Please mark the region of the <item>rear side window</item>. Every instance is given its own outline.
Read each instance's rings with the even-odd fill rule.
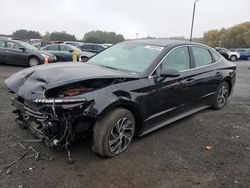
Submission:
[[[216,53],[212,51],[210,51],[213,57],[214,61],[215,62],[219,60],[220,58],[220,56]]]
[[[48,50],[59,51],[58,45],[52,45],[50,46],[49,46],[45,49]]]
[[[199,67],[211,64],[212,63],[213,63],[212,57],[210,53],[207,49],[199,47],[192,47],[192,49],[193,53],[196,66],[197,67]]]
[[[1,40],[0,41],[0,48],[4,48],[5,46],[5,41]]]
[[[81,46],[81,49],[90,50],[92,50],[92,45],[85,45]]]

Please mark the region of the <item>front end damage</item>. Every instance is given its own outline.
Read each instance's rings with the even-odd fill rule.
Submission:
[[[86,133],[90,126],[93,119],[85,114],[84,110],[95,101],[88,101],[85,99],[38,99],[32,102],[28,102],[21,98],[22,97],[14,96],[11,98],[12,104],[16,109],[12,112],[16,114],[16,123],[21,127],[28,128],[39,138],[45,143],[49,146],[63,146],[68,147],[73,141],[76,137],[81,136]]]
[[[108,106],[116,101],[120,92],[117,94],[115,85],[121,83],[136,79],[135,75],[127,74],[109,69],[89,64],[75,63],[61,63],[44,66],[40,66],[34,67],[20,71],[8,78],[5,83],[12,96],[12,103],[15,108],[16,120],[18,125],[29,128],[31,131],[49,146],[57,146],[62,145],[67,147],[76,137],[84,135],[92,130],[91,128],[100,114]]]

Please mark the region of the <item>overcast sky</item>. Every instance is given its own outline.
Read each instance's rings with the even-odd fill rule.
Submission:
[[[155,37],[165,37],[182,36],[189,37],[193,5],[193,0],[0,0],[0,21],[1,25],[0,30],[0,34],[10,34],[14,31],[20,29],[36,30],[43,34],[47,31],[51,32],[56,31],[66,31],[72,34],[75,34],[78,39],[82,39],[85,32],[96,30],[113,31],[117,33],[122,34],[127,38],[135,38],[135,33],[139,33],[139,37],[145,37],[149,35]],[[242,22],[250,21],[250,0],[201,0],[197,3],[196,12],[193,37],[201,37],[205,31],[212,29],[226,28]]]

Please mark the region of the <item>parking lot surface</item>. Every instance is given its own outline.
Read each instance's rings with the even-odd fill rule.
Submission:
[[[4,80],[11,75],[26,67],[20,67],[4,65],[0,65],[0,170],[4,167],[20,157],[27,151],[29,152],[25,157],[13,165],[8,172],[4,171],[0,174],[0,188],[19,187],[34,187],[38,188],[43,187],[94,187],[154,187],[158,188],[175,187],[250,187],[250,61],[237,61],[237,79],[233,95],[230,100],[229,104],[222,110],[216,111],[207,109],[169,125],[143,137],[135,139],[126,152],[114,158],[106,159],[100,157],[96,155],[91,151],[89,139],[80,140],[71,147],[71,153],[74,163],[70,165],[67,161],[67,153],[64,149],[58,150],[50,149],[42,143],[22,143],[25,139],[34,139],[33,135],[27,130],[22,130],[15,125],[15,117],[12,113],[13,109],[10,104],[9,96],[4,84]],[[37,159],[33,156],[34,152],[29,146],[39,152],[39,156]],[[21,146],[27,147],[25,151]]]

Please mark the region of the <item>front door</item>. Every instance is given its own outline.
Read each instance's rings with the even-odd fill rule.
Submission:
[[[0,61],[1,63],[5,63],[7,59],[6,51],[7,51],[5,44],[7,42],[4,40],[0,40]]]
[[[6,56],[7,54],[7,58],[6,62],[8,63],[15,64],[21,64],[26,65],[27,63],[27,51],[24,50],[26,49],[20,49],[20,48],[24,47],[19,44],[15,42],[11,41],[7,41],[6,49],[7,51]]]
[[[144,125],[145,129],[150,129],[158,124],[168,120],[183,113],[186,107],[186,98],[187,94],[186,79],[187,79],[181,71],[188,70],[190,67],[190,63],[189,52],[187,47],[178,47],[168,54],[163,60],[160,66],[156,70],[151,78],[149,78],[149,85],[150,83],[148,98],[146,108],[147,112],[146,118],[144,121]],[[174,69],[180,71],[180,76],[174,78],[166,77],[164,78],[159,75],[162,69],[167,69],[169,68]]]

